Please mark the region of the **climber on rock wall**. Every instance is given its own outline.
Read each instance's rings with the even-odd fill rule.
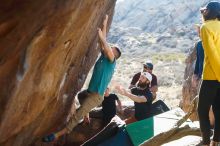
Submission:
[[[116,60],[121,56],[121,52],[119,48],[115,46],[111,47],[109,45],[106,39],[106,35],[108,19],[108,15],[106,15],[104,20],[102,29],[98,27],[98,32],[99,42],[101,50],[101,55],[97,61],[96,61],[91,79],[89,84],[88,89],[83,91],[78,94],[78,98],[81,105],[79,109],[75,111],[73,116],[70,119],[66,125],[66,127],[59,131],[55,133],[49,134],[49,135],[42,138],[43,143],[44,142],[51,142],[57,139],[61,136],[65,134],[70,133],[74,127],[78,124],[81,119],[89,113],[91,109],[102,103],[104,97],[104,93],[108,86],[114,73],[114,71],[116,64]]]

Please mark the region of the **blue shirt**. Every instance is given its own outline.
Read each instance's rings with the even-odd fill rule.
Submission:
[[[199,78],[201,78],[203,72],[203,68],[204,56],[204,50],[202,45],[202,41],[199,41],[196,46],[196,52],[197,50],[196,54],[197,52],[196,56],[197,56],[195,67],[194,74],[198,75]]]
[[[91,80],[90,81],[88,89],[89,92],[93,92],[97,93],[102,96],[104,95],[105,90],[106,90],[109,83],[110,82],[113,75],[116,64],[116,62],[115,60],[112,62],[106,57],[102,54],[95,64]]]

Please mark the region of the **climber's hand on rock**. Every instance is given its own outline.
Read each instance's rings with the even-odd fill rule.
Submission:
[[[104,26],[107,26],[108,20],[108,15],[106,15],[104,20],[103,23]]]

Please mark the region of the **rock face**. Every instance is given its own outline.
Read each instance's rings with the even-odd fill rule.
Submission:
[[[24,0],[20,1],[16,0],[1,0],[0,13],[0,106],[0,145],[11,146],[11,145],[22,146],[33,144],[39,138],[43,135],[58,128],[63,125],[66,118],[75,94],[81,89],[89,70],[94,63],[99,51],[97,48],[97,27],[100,27],[103,19],[106,13],[110,14],[111,19],[114,10],[115,0],[94,0],[90,1],[86,0],[42,0],[32,1]]]
[[[90,124],[82,123],[81,123],[76,127],[74,128],[73,132],[72,132],[66,136],[66,141],[67,141],[66,145],[69,146],[81,145],[83,143],[94,136],[103,129],[102,120],[102,113],[101,108],[96,108],[90,112]],[[134,106],[132,105],[125,105],[125,103],[123,107],[124,111],[123,113],[117,113],[118,116],[123,120],[127,118],[128,118],[134,114]]]
[[[180,102],[180,107],[186,112],[190,111],[189,110],[190,105],[193,99],[198,95],[200,86],[200,83],[199,84],[197,87],[193,87],[192,84],[192,78],[194,71],[196,59],[196,49],[195,47],[191,49],[189,54],[188,55],[185,64],[186,62],[186,66],[184,75],[184,79],[182,91],[182,100]],[[212,107],[209,112],[209,119],[212,126],[214,125],[214,115],[212,109]],[[191,115],[190,118],[191,120],[196,121],[194,120],[199,120],[198,117],[197,111]],[[201,82],[201,80],[200,80],[197,82]]]
[[[194,74],[194,70],[196,58],[196,48],[194,47],[195,48],[191,49],[190,53],[189,53],[185,63],[186,63],[186,67],[185,70],[183,86],[182,91],[182,99],[180,103],[181,108],[186,112],[190,111],[189,110],[190,105],[192,100],[195,98],[198,93],[198,88],[192,87],[192,81],[191,83],[193,72]],[[197,113],[195,113],[189,118],[192,120],[198,120],[198,118]]]

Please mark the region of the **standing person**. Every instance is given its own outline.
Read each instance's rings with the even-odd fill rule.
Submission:
[[[220,84],[220,2],[213,1],[208,3],[205,7],[201,9],[201,11],[204,21],[201,27],[201,38],[204,50],[204,65],[202,78],[202,82],[199,94],[198,112],[201,131],[202,137],[202,144],[208,146],[210,143],[210,131],[209,110],[212,105],[215,120],[214,133],[213,139],[210,146],[216,146],[219,144],[220,140]]]
[[[118,105],[119,109],[119,112],[122,112],[122,106],[121,102],[116,94],[114,94],[110,93],[110,89],[108,88],[107,88],[104,95],[104,99],[102,103],[103,120],[103,125],[106,126],[116,114],[116,100]]]
[[[152,80],[150,85],[149,83],[150,91],[152,92],[153,96],[153,101],[156,97],[156,93],[158,90],[157,78],[156,75],[153,74],[153,64],[150,62],[145,62],[147,63],[143,64],[143,72],[147,72],[151,74],[152,76]],[[138,87],[139,86],[141,85],[137,84],[139,79],[141,75],[141,72],[137,72],[139,73],[136,73],[133,77],[129,87],[130,90],[132,87],[136,87],[136,83]]]
[[[95,107],[95,105],[100,104],[102,103],[104,93],[113,75],[116,63],[116,61],[121,55],[119,48],[115,47],[110,47],[107,42],[106,37],[106,32],[108,20],[108,16],[107,14],[103,22],[103,27],[102,29],[98,28],[98,35],[100,43],[101,51],[101,55],[95,64],[91,80],[90,81],[88,89],[79,93],[78,96],[79,101],[81,106],[80,107],[71,118],[68,122],[65,128],[61,130],[56,133],[53,133],[43,138],[42,141],[46,142],[50,142],[53,141],[63,135],[71,132],[74,127],[78,124],[78,121],[88,114],[91,109]]]
[[[196,88],[197,90],[197,94],[199,91],[199,89],[201,85],[201,79],[203,71],[204,57],[204,50],[203,48],[201,38],[196,44],[195,46],[196,50],[196,61],[195,66],[194,73],[192,77],[192,87]],[[212,109],[212,108],[211,106],[209,113],[209,117],[211,126],[213,127],[214,125],[214,117]],[[195,25],[196,29],[198,33],[199,37],[201,37],[200,34],[200,25]]]
[[[195,46],[196,50],[196,60],[194,72],[192,79],[192,83],[193,87],[197,87],[199,86],[199,82],[202,76],[203,70],[204,54],[204,50],[203,48],[201,38],[196,44]],[[200,38],[200,26],[198,25],[196,25],[196,28],[199,36]]]
[[[125,120],[125,123],[128,124],[145,119],[151,116],[151,107],[153,98],[152,94],[149,89],[149,85],[152,80],[152,76],[151,74],[147,72],[142,72],[144,73],[141,73],[138,83],[141,86],[133,87],[131,90],[131,92],[127,91],[125,88],[121,87],[122,86],[117,87],[119,94],[126,96],[132,100],[134,101],[135,109],[135,115],[132,117]]]

